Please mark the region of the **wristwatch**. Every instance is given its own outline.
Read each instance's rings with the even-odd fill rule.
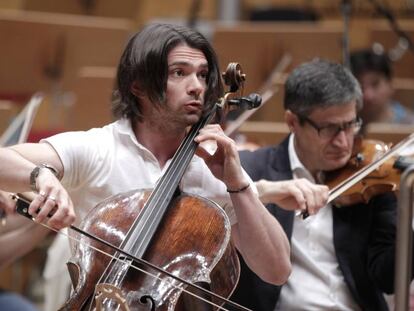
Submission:
[[[33,169],[30,174],[30,186],[33,191],[37,192],[38,190],[36,186],[36,180],[39,174],[41,169],[45,168],[50,170],[57,178],[59,174],[57,169],[52,166],[48,164],[40,164]]]

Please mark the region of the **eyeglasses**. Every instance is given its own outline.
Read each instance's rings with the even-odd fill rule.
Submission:
[[[343,123],[340,125],[336,124],[332,124],[325,126],[319,126],[313,121],[306,117],[300,117],[301,120],[307,122],[317,131],[320,138],[325,139],[331,139],[335,137],[343,130],[346,134],[357,134],[361,128],[362,124],[362,120],[359,117],[355,119],[348,122]]]

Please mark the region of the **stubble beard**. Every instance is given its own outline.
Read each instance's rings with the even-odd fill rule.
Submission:
[[[148,125],[155,130],[169,135],[174,134],[180,134],[184,131],[190,126],[194,125],[200,120],[201,114],[189,114],[184,111],[173,111],[165,107],[160,108],[165,113],[159,114],[159,111],[156,111],[154,115],[149,119]]]

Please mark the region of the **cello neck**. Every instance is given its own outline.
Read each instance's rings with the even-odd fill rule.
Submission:
[[[194,140],[202,127],[211,122],[216,113],[218,106],[214,105],[213,109],[204,116],[200,121],[193,125],[181,144],[173,157],[169,166],[164,174],[157,183],[141,212],[131,227],[121,247],[125,250],[133,254],[137,257],[142,258],[163,217],[166,212],[171,201],[178,192],[178,186],[191,160],[194,155],[198,145]]]

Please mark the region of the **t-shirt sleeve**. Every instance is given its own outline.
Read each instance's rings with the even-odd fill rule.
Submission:
[[[99,171],[99,166],[102,161],[101,161],[107,151],[104,150],[107,144],[103,144],[99,143],[103,138],[101,134],[98,130],[92,130],[85,132],[68,132],[60,134],[41,140],[41,143],[48,143],[54,148],[61,160],[64,169],[62,183],[66,188],[73,189],[80,187],[94,177]]]

